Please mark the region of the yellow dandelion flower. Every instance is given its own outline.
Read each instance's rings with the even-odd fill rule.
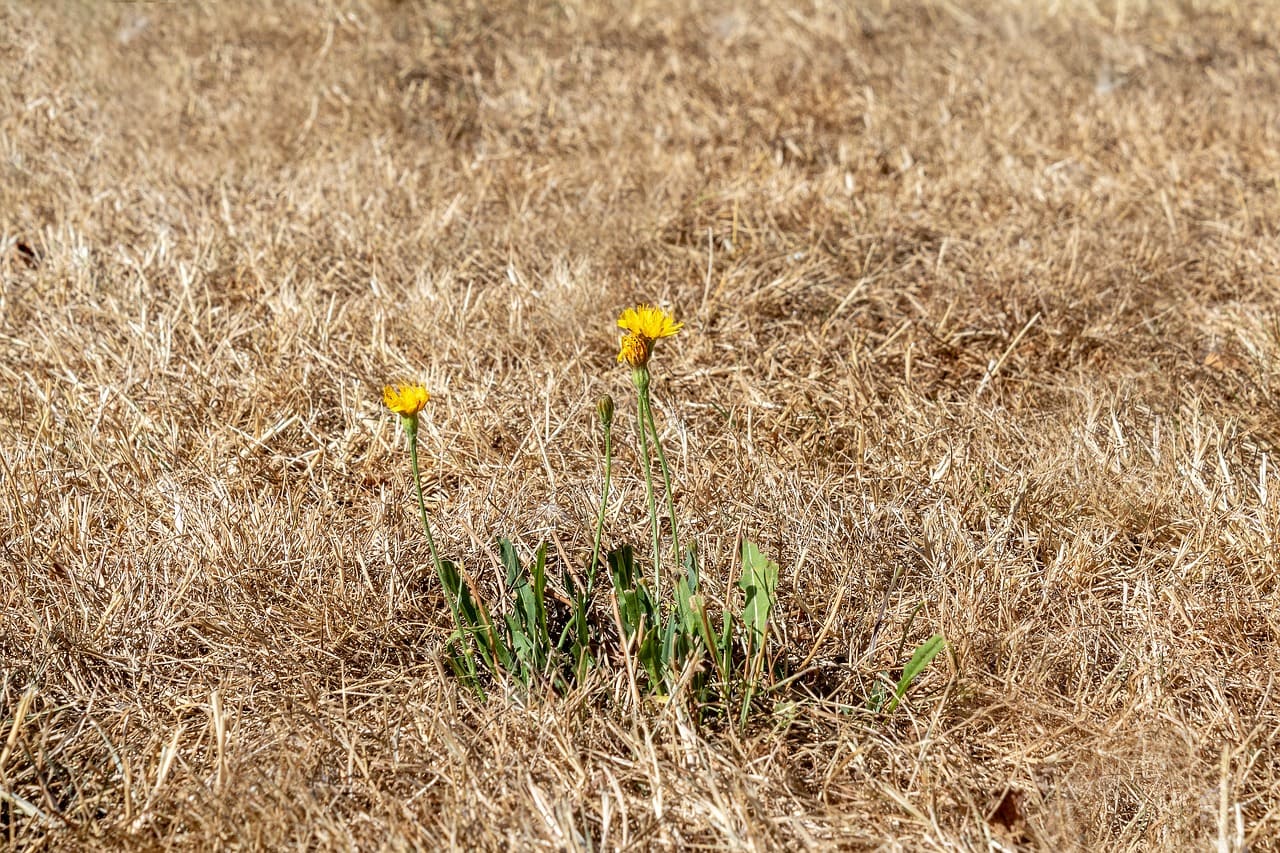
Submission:
[[[424,409],[431,396],[422,385],[391,386],[384,386],[384,401],[387,407],[404,418],[414,418]]]
[[[652,352],[653,344],[657,339],[672,336],[682,329],[684,323],[677,323],[671,315],[659,308],[644,304],[623,311],[618,320],[618,326],[627,332],[620,338],[620,350],[617,361],[630,365],[634,369],[645,368]]]
[[[674,318],[662,309],[646,304],[642,304],[623,311],[618,320],[619,327],[635,335],[645,338],[650,342],[674,335],[681,330],[684,324],[675,322]]]

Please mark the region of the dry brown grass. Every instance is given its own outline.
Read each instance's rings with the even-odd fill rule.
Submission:
[[[540,848],[1275,849],[1280,826],[1280,702],[1276,695],[1280,418],[1272,385],[1280,356],[1278,55],[1274,4],[1190,2],[550,3],[409,2],[1,3],[0,34],[0,838],[22,848]],[[605,390],[629,400],[610,326],[618,308],[641,298],[672,304],[689,328],[658,354],[657,412],[675,461],[683,523],[700,538],[718,595],[739,533],[752,536],[783,565],[783,654],[806,656],[830,617],[804,701],[762,713],[746,731],[693,728],[677,714],[634,708],[614,671],[572,696],[478,703],[441,672],[436,654],[449,623],[415,520],[403,448],[377,394],[384,379],[423,378],[437,395],[422,432],[440,543],[492,585],[490,537],[502,532],[585,559],[599,489],[590,400]],[[870,677],[895,665],[900,636],[920,601],[909,643],[941,629],[952,645],[889,723],[839,711]],[[610,540],[646,542],[633,447],[623,438]],[[884,626],[867,656],[872,629],[887,594]]]

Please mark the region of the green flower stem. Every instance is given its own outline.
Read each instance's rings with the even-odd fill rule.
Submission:
[[[432,533],[425,505],[421,481],[418,454],[418,421],[416,416],[402,417],[403,424],[409,439],[412,471],[420,512],[421,519],[432,559],[438,575],[442,574],[442,568]]]
[[[654,575],[654,599],[661,602],[661,558],[660,527],[652,477],[652,463],[647,429],[644,417],[644,406],[648,395],[649,373],[646,368],[639,367],[632,370],[632,379],[637,389],[640,413],[640,432],[642,459],[645,477],[647,502],[649,507],[652,527]]]
[[[591,561],[588,570],[588,576],[586,588],[586,597],[589,602],[593,591],[601,548],[611,477],[612,458],[611,445],[612,422],[608,422],[603,425],[605,465],[602,495]]]
[[[641,392],[641,407],[644,419],[651,434],[657,453],[664,482],[666,500],[672,528],[674,563],[674,570],[679,572],[681,563],[681,552],[677,518],[674,504],[672,482],[667,461],[656,429],[649,392],[648,382]]]
[[[418,417],[414,416],[402,416],[402,423],[409,439],[412,473],[420,512],[420,516],[432,559],[454,622],[455,628],[461,631],[463,624],[459,601],[449,594],[445,578],[445,572],[435,544],[425,504],[421,480],[418,456]],[[477,671],[471,647],[464,637],[461,641],[461,645],[468,675],[478,694],[483,698],[484,692],[477,680]]]

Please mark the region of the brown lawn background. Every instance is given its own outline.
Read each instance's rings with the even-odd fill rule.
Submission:
[[[2,3],[0,25],[0,844],[26,849],[807,848],[1275,849],[1280,820],[1277,413],[1280,10],[1270,2],[544,2]],[[796,690],[765,703],[748,728],[694,727],[675,707],[633,706],[622,669],[607,665],[574,695],[476,699],[443,674],[438,652],[450,624],[414,513],[403,439],[379,398],[383,381],[422,379],[435,395],[422,427],[428,498],[442,546],[496,597],[495,535],[583,564],[599,499],[600,450],[592,401],[606,390],[619,400],[617,477],[607,541],[646,543],[629,378],[614,363],[617,311],[653,299],[688,323],[654,358],[657,417],[675,466],[681,522],[700,542],[713,601],[722,599],[739,536],[752,537],[783,566],[777,659],[814,662]],[[934,630],[951,644],[887,722],[849,709]]]

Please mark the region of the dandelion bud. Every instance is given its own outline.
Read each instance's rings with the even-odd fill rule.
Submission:
[[[614,411],[614,402],[612,397],[606,394],[597,399],[596,407],[601,423],[606,429],[612,426]]]

